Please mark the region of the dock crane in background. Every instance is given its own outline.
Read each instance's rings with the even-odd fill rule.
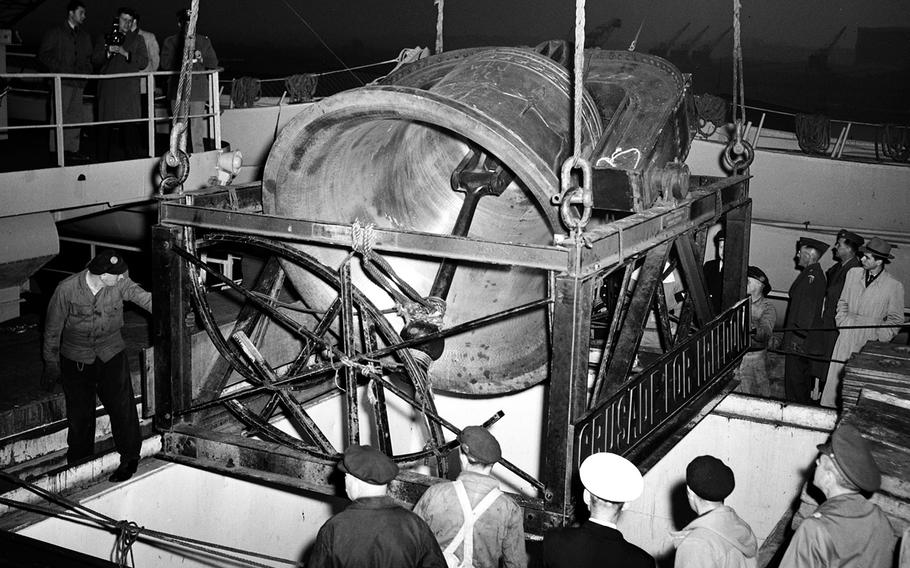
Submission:
[[[618,29],[622,27],[622,20],[619,18],[615,18],[606,23],[598,25],[595,29],[587,33],[585,39],[585,46],[605,48],[607,47],[607,42],[614,30]]]
[[[703,28],[690,39],[684,42],[680,42],[679,47],[675,49],[670,50],[667,57],[684,72],[693,72],[692,65],[691,55],[694,47],[709,29],[710,25]]]
[[[691,26],[691,22],[688,22],[680,28],[668,41],[658,44],[658,46],[650,50],[650,53],[665,58],[672,48],[685,31]]]
[[[811,53],[808,59],[808,70],[811,72],[825,72],[829,70],[828,61],[831,52],[846,31],[847,26],[843,26],[835,36],[832,41],[825,46]]]

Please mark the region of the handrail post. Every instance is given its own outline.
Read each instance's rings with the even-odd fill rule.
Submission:
[[[154,96],[155,82],[155,77],[153,73],[147,74],[147,112],[148,122],[147,127],[148,149],[148,157],[156,157],[155,146],[155,100]]]
[[[213,137],[214,143],[214,149],[220,151],[222,146],[221,136],[220,109],[219,72],[216,68],[209,76],[209,97],[211,102],[210,107],[212,114]]]
[[[58,166],[65,166],[64,153],[63,121],[62,86],[62,80],[60,75],[56,75],[53,79],[54,90],[55,126],[56,153]],[[79,101],[80,106],[83,101]]]

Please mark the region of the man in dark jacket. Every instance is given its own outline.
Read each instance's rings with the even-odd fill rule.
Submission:
[[[865,242],[864,237],[843,228],[838,232],[834,246],[834,250],[837,262],[826,271],[826,290],[823,310],[819,322],[815,327],[824,328],[820,332],[811,336],[812,342],[820,345],[810,345],[810,349],[819,351],[825,360],[813,361],[814,375],[823,381],[828,374],[829,362],[831,358],[838,335],[836,324],[837,305],[844,287],[847,273],[850,269],[860,267],[861,263],[857,253]]]
[[[207,119],[198,116],[206,113],[206,104],[209,100],[210,74],[194,74],[189,105],[189,115],[198,117],[189,120],[189,136],[187,150],[193,152],[204,152],[203,140],[206,129]],[[188,10],[181,10],[177,12],[178,34],[166,37],[161,50],[161,70],[177,71],[181,70],[186,28],[190,15]],[[209,37],[197,33],[195,40],[195,47],[191,71],[196,72],[218,68],[218,59]],[[179,111],[175,107],[177,97],[178,77],[173,75],[169,80],[168,98],[174,113]]]
[[[320,529],[309,560],[306,564],[307,568],[344,567],[371,568],[446,568],[445,559],[430,529],[420,517],[402,507],[388,495],[388,484],[397,476],[398,467],[390,458],[372,446],[352,445],[346,449],[338,468],[345,473],[345,489],[352,502],[347,509],[329,519]]]
[[[37,58],[50,73],[92,74],[91,58],[92,54],[92,44],[90,36],[82,27],[86,19],[86,11],[84,3],[80,0],[71,0],[67,6],[67,17],[65,22],[48,30],[42,39]],[[86,79],[61,79],[62,119],[63,123],[78,123],[87,121],[83,108],[83,94]],[[80,153],[80,144],[81,128],[64,128],[63,135],[63,146],[67,159],[85,159]],[[54,133],[51,133],[51,151],[56,150]]]
[[[813,386],[815,376],[811,359],[800,355],[806,354],[821,357],[821,348],[812,348],[820,343],[810,338],[810,334],[819,333],[811,331],[820,319],[826,290],[826,278],[819,263],[819,259],[829,247],[820,241],[809,237],[803,237],[798,242],[798,263],[801,271],[789,289],[789,302],[785,327],[789,330],[784,333],[783,346],[787,354],[785,358],[785,394],[788,401],[806,404],[811,403],[810,392]]]
[[[98,40],[93,56],[93,62],[102,74],[139,73],[148,65],[148,53],[144,39],[132,28],[136,13],[131,8],[123,7],[118,10],[118,24],[122,41],[114,45],[105,40]],[[100,79],[98,89],[98,116],[101,121],[113,120],[136,119],[141,118],[140,98],[140,78]],[[102,127],[99,133],[99,160],[128,159],[141,157],[143,153],[141,140],[142,129],[139,123],[122,123]]]
[[[120,331],[123,325],[123,301],[130,301],[151,312],[151,295],[128,277],[126,261],[112,250],[104,250],[91,260],[86,269],[63,280],[56,289],[48,306],[44,335],[43,356],[45,364],[44,384],[52,384],[62,376],[68,425],[68,461],[72,463],[92,455],[94,448],[96,392],[109,415],[115,446],[120,456],[120,466],[110,479],[115,482],[128,479],[136,470],[140,455],[141,436],[123,337]]]
[[[557,529],[546,534],[542,544],[543,565],[548,568],[580,568],[610,566],[629,568],[654,568],[655,562],[647,552],[625,540],[616,526],[625,503],[636,499],[641,495],[644,485],[642,476],[633,464],[619,455],[603,452],[588,456],[580,466],[579,476],[584,488],[583,500],[589,508],[590,518],[577,528]]]

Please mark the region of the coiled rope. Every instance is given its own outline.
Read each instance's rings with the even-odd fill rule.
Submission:
[[[795,117],[795,127],[797,139],[800,148],[804,153],[817,155],[826,154],[830,144],[830,121],[826,116],[817,114],[797,114]]]
[[[312,100],[318,84],[318,79],[316,75],[304,73],[292,75],[286,78],[285,83],[286,90],[290,96],[291,102],[297,103],[302,102],[307,102]]]
[[[261,93],[261,83],[259,79],[245,76],[234,79],[231,86],[231,102],[234,107],[243,108],[253,106],[256,101],[259,100]]]

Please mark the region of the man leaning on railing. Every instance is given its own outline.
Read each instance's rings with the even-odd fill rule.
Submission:
[[[64,22],[48,30],[43,37],[37,58],[50,73],[66,73],[87,74],[92,72],[91,58],[92,54],[92,44],[90,36],[82,27],[86,19],[86,11],[84,3],[80,0],[71,0],[67,6],[67,17]],[[87,121],[83,109],[83,94],[86,79],[63,79],[61,83],[62,123],[78,123]],[[87,158],[80,152],[80,143],[81,129],[77,127],[63,129],[63,146],[68,161],[83,161]],[[50,135],[50,149],[53,153],[56,149],[56,140],[53,131]]]

